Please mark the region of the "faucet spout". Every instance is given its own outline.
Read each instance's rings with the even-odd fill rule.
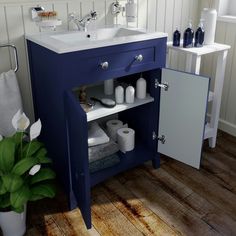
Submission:
[[[71,21],[77,26],[78,30],[83,31],[87,31],[87,27],[91,22],[92,20],[96,20],[97,18],[97,12],[95,11],[91,11],[91,12],[82,18],[80,20],[79,16],[74,13],[69,14],[68,20]]]

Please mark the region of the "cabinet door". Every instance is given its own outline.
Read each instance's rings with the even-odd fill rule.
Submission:
[[[158,145],[158,152],[196,168],[200,167],[202,147],[204,136],[206,113],[209,89],[209,85],[210,79],[205,77],[167,69],[162,69],[162,83],[168,83],[168,89],[161,88],[159,124]]]
[[[70,201],[76,201],[80,209],[85,222],[87,228],[91,228],[91,220],[90,197],[90,176],[89,172],[88,151],[88,146],[87,139],[88,141],[87,128],[87,118],[85,113],[74,96],[71,92],[66,92],[65,97],[65,104],[67,137],[69,166],[70,166],[70,187],[71,191],[70,195],[71,197]],[[74,202],[72,207],[77,207]]]

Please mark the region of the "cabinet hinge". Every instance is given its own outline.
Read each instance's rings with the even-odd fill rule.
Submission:
[[[155,79],[155,86],[156,90],[158,87],[162,88],[166,91],[168,91],[169,87],[169,84],[167,82],[161,83],[159,83],[158,79]]]
[[[165,145],[166,139],[165,135],[162,135],[157,138],[159,142],[160,141],[163,145],[164,143]]]
[[[152,139],[155,140],[157,139],[157,136],[154,130],[152,134]]]

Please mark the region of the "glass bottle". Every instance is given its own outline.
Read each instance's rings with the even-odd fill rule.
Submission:
[[[203,46],[205,33],[203,25],[203,21],[201,18],[199,25],[199,26],[195,34],[195,41],[194,46],[197,47],[201,47]]]
[[[193,47],[194,32],[192,28],[192,24],[190,20],[189,25],[189,27],[185,30],[184,34],[183,45],[184,48],[188,48]]]
[[[178,31],[178,27],[176,27],[176,29],[173,34],[173,46],[179,47],[180,45],[181,34],[179,30]]]

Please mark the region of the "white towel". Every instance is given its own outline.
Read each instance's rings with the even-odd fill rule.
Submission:
[[[0,134],[4,136],[10,136],[16,132],[12,126],[12,119],[16,112],[20,109],[22,109],[22,101],[18,83],[15,72],[12,70],[0,74]]]
[[[98,124],[97,122],[93,122],[89,124],[88,131],[88,145],[89,147],[98,145],[107,143],[111,140],[109,138],[103,130]]]

